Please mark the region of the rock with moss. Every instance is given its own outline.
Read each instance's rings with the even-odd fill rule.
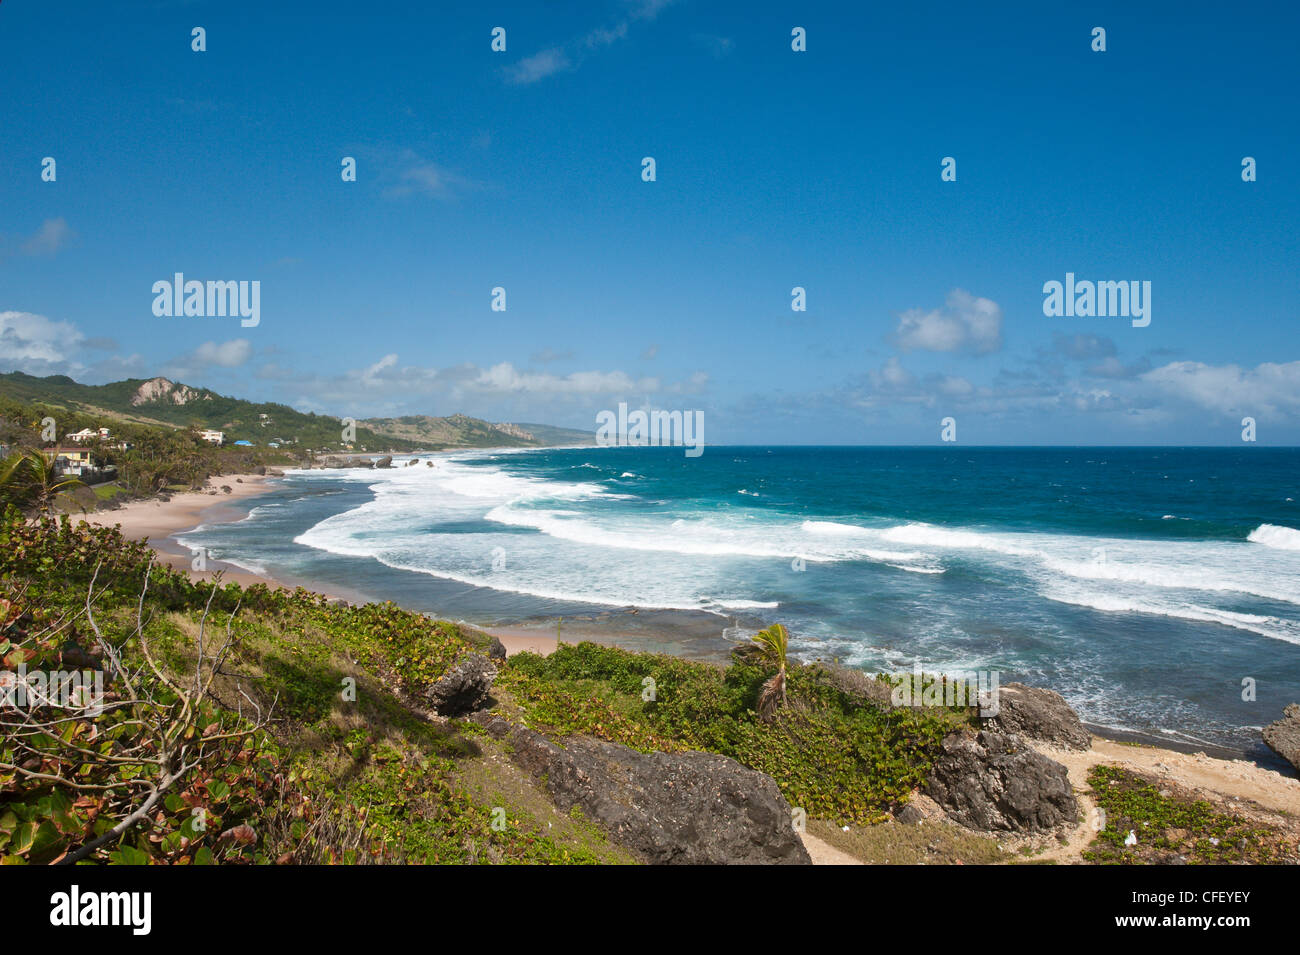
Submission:
[[[949,819],[980,831],[1044,831],[1077,821],[1078,807],[1065,766],[1033,750],[1022,737],[985,730],[975,733],[965,730],[947,735],[932,768],[926,792],[944,809]]]
[[[998,690],[998,713],[988,721],[987,727],[995,732],[1014,734],[1067,749],[1086,750],[1091,747],[1091,735],[1083,726],[1078,716],[1061,695],[1051,690],[1033,687],[1018,683],[1008,683]]]
[[[1262,736],[1266,743],[1300,772],[1300,704],[1293,703],[1284,708],[1282,719],[1275,721],[1263,729]]]
[[[511,727],[503,720],[485,712],[472,717],[495,736],[509,738],[514,760],[544,782],[557,807],[566,812],[575,806],[607,832],[611,840],[652,864],[811,864],[810,858],[794,828],[791,810],[773,779],[722,755],[695,751],[643,753],[621,745],[583,736],[566,737],[561,746],[525,727]]]

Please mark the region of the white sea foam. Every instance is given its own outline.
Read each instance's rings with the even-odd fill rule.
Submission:
[[[1248,535],[1248,541],[1266,546],[1284,550],[1300,550],[1300,530],[1278,525],[1262,524]]]
[[[1242,613],[1190,603],[1146,600],[1097,591],[1047,587],[1039,592],[1047,599],[1109,613],[1135,613],[1162,616],[1204,623],[1213,623],[1248,631],[1270,638],[1300,645],[1300,623],[1272,616]]]
[[[938,576],[958,564],[999,581],[1019,577],[1047,598],[1108,613],[1143,613],[1220,625],[1296,643],[1299,624],[1278,616],[1279,610],[1250,604],[1260,599],[1290,606],[1300,604],[1300,530],[1263,524],[1245,541],[1141,540],[1031,531],[1011,532],[930,524],[811,519],[740,503],[706,512],[685,503],[621,494],[606,485],[528,477],[473,460],[484,454],[463,452],[439,459],[439,468],[311,472],[311,478],[366,483],[375,499],[321,522],[299,535],[296,542],[331,553],[372,558],[386,565],[474,585],[560,600],[608,605],[692,609],[776,609],[778,595],[791,585],[791,561],[797,557],[808,565],[858,564],[891,571]],[[496,547],[505,554],[505,568],[493,571],[490,553]]]

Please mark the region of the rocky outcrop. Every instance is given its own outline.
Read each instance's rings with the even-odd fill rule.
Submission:
[[[196,399],[211,400],[211,394],[205,391],[201,392],[182,384],[175,383],[163,377],[156,377],[142,383],[130,400],[130,405],[135,406],[162,401],[169,401],[176,405],[184,405]]]
[[[535,436],[530,432],[512,423],[506,422],[491,425],[496,431],[517,439],[531,442],[536,440]]]
[[[1084,728],[1077,715],[1060,694],[1050,690],[1032,687],[1018,683],[1009,683],[999,688],[997,702],[999,712],[986,723],[987,728],[999,733],[1014,734],[1069,749],[1086,750],[1091,747],[1091,734]]]
[[[387,455],[380,458],[374,463],[374,467],[378,469],[387,469],[392,467],[392,455]]]
[[[544,783],[557,807],[564,812],[575,806],[604,829],[612,840],[652,864],[810,864],[811,860],[793,826],[791,810],[771,777],[747,768],[727,757],[703,752],[641,753],[624,746],[585,737],[567,737],[561,746],[525,727],[512,727],[499,717],[481,711],[472,717],[494,736],[509,739],[514,760]]]
[[[1263,729],[1262,735],[1266,744],[1300,771],[1300,704],[1293,703],[1283,709],[1283,718],[1272,723]]]
[[[487,650],[487,654],[489,658],[495,661],[502,662],[507,659],[507,649],[498,637],[493,636],[490,644]]]
[[[943,808],[950,819],[970,828],[986,831],[1039,831],[1077,822],[1078,807],[1069,782],[1066,767],[1031,749],[1022,737],[985,730],[976,734],[966,730],[946,736],[931,772],[926,792]]]
[[[489,700],[492,684],[497,674],[497,668],[488,657],[476,653],[467,656],[425,691],[425,701],[442,717],[454,717],[473,712],[485,706]]]

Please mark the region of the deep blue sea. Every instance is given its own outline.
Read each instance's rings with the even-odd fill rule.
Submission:
[[[1057,689],[1092,723],[1184,743],[1257,749],[1259,729],[1300,695],[1300,449],[710,447],[697,459],[676,448],[586,448],[423,455],[412,468],[291,472],[238,523],[201,527],[181,539],[255,571],[330,584],[455,619],[486,624],[627,608],[696,611],[731,640],[772,621],[787,624],[798,655],[835,658],[867,670],[1000,671],[1002,683],[1017,679]],[[1246,680],[1254,681],[1255,701],[1242,700]]]

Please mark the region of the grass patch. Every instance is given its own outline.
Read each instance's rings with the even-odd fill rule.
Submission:
[[[972,832],[934,820],[924,820],[916,825],[890,821],[876,825],[850,827],[848,832],[828,821],[815,819],[808,822],[808,832],[834,847],[867,864],[923,865],[928,864],[996,864],[1006,862],[1007,857],[995,838]]]
[[[1199,864],[1280,863],[1296,850],[1280,830],[1217,809],[1208,801],[1175,794],[1130,771],[1115,766],[1095,766],[1087,776],[1095,804],[1104,811],[1106,824],[1082,855],[1090,862],[1114,864],[1169,863],[1181,856],[1188,863]],[[1124,845],[1131,831],[1138,841],[1133,845]]]

